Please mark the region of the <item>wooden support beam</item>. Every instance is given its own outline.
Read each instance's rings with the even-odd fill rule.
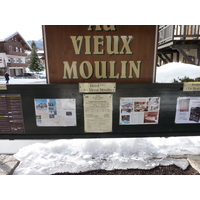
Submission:
[[[177,46],[176,48],[183,56],[190,64],[195,64],[195,63],[184,51],[180,46]],[[172,48],[174,48],[173,46]]]
[[[180,54],[177,50],[177,60],[176,58],[177,62],[179,62],[179,54]]]
[[[170,48],[175,49],[179,48],[179,47],[183,49],[198,49],[200,46],[200,44],[175,44],[171,46],[170,47]]]
[[[158,55],[162,61],[166,64],[167,63],[166,59],[164,59],[161,53],[158,53]]]
[[[198,48],[197,53],[198,65],[200,65],[200,48]]]
[[[169,62],[172,62],[172,59],[167,56],[167,54],[163,53],[162,53]]]

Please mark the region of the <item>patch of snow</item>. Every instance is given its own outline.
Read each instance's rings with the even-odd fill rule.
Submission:
[[[15,171],[13,175],[46,175],[53,174],[57,172],[67,172],[76,173],[93,170],[103,169],[107,170],[120,169],[151,169],[157,166],[161,165],[165,166],[174,164],[183,169],[183,170],[187,168],[188,162],[184,157],[184,155],[196,155],[200,154],[200,137],[184,137],[175,138],[145,138],[101,139],[83,139],[61,140],[57,140],[46,143],[38,143],[26,146],[21,149],[13,156],[20,161],[20,164]],[[171,158],[170,155],[183,155],[182,159]]]
[[[174,79],[182,78],[186,76],[190,78],[195,78],[200,77],[200,66],[189,64],[182,63],[178,63],[174,62],[175,63],[169,63],[164,65],[160,67],[157,67],[156,76],[156,82],[159,83],[172,83]]]
[[[10,86],[12,84],[46,84],[46,79],[39,79],[41,78],[35,79],[30,79],[18,78],[16,79],[12,77],[11,76],[9,82]],[[6,80],[5,82],[4,77],[0,77],[0,84],[6,84]]]

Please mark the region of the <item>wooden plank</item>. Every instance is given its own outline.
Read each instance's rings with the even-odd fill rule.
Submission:
[[[163,62],[166,63],[167,63],[166,59],[164,59],[161,53],[158,53],[158,55]]]
[[[193,62],[192,60],[184,51],[180,46],[176,46],[176,48],[183,56],[190,64],[195,64],[194,60]]]
[[[169,57],[166,53],[162,53],[169,62],[172,62],[172,59],[170,58]]]

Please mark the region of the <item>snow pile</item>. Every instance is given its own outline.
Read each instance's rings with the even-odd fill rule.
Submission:
[[[13,156],[20,161],[20,164],[14,172],[15,175],[47,175],[59,172],[67,172],[76,173],[93,170],[103,169],[107,170],[120,169],[150,169],[160,165],[164,166],[174,164],[185,170],[188,165],[188,161],[185,159],[177,159],[169,156],[184,155],[196,155],[200,154],[200,137],[181,137],[179,138],[139,138],[117,139],[85,139],[63,140],[58,140],[47,143],[37,143],[22,148]]]
[[[156,78],[156,82],[159,83],[172,83],[174,79],[183,78],[186,76],[190,78],[195,78],[200,77],[200,66],[189,64],[179,63],[173,62],[175,63],[169,63],[164,65],[160,67],[157,67]]]

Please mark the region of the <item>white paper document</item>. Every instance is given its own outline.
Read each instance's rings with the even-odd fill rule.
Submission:
[[[85,132],[112,132],[112,121],[113,101],[113,95],[111,94],[86,94],[88,95],[84,95],[84,122]]]
[[[177,97],[176,114],[175,119],[175,123],[200,123],[200,97],[179,97],[178,99]]]

